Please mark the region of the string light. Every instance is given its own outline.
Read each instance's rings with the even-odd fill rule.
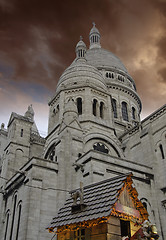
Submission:
[[[148,215],[146,210],[144,208],[143,204],[139,201],[138,196],[138,194],[136,190],[132,185],[133,182],[131,178],[131,175],[130,175],[122,182],[124,183],[122,188],[118,191],[117,198],[116,202],[115,203],[112,207],[111,213],[108,217],[104,217],[96,219],[90,221],[86,221],[74,224],[69,225],[59,226],[58,229],[54,230],[55,229],[54,225],[48,229],[49,231],[57,234],[68,231],[75,231],[81,228],[90,228],[97,225],[107,222],[108,224],[108,218],[110,218],[112,216],[118,217],[121,219],[123,219],[131,221],[137,223],[139,226],[144,220],[148,219]],[[124,213],[119,210],[116,209],[116,204],[117,202],[120,198],[125,188],[126,188],[130,198],[134,204],[135,208],[140,211],[140,217],[132,215],[131,215],[128,213],[124,212]]]
[[[70,191],[69,190],[61,189],[56,188],[58,189],[50,187],[46,188],[35,186],[25,184],[25,186],[33,188],[37,188],[43,190],[51,190],[58,191],[62,191],[70,193]],[[9,179],[5,178],[0,176],[0,178],[4,180],[9,181]],[[0,192],[0,193],[4,194],[4,192]]]
[[[43,190],[49,190],[62,191],[70,193],[70,191],[69,190],[59,189],[48,187],[50,188],[44,188],[36,186],[28,185],[26,184],[25,186],[29,187],[36,188]]]

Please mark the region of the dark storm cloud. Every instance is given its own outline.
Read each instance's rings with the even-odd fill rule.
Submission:
[[[32,1],[24,0],[0,0],[0,77],[10,78],[10,81],[27,82],[43,86],[51,90],[55,89],[57,81],[65,68],[72,62],[75,57],[75,47],[81,34],[88,48],[89,44],[88,34],[94,20],[101,34],[101,39],[102,47],[111,51],[120,57],[136,82],[137,88],[143,102],[144,109],[150,111],[154,110],[165,103],[166,87],[166,62],[166,1],[164,0],[95,0],[86,0],[82,1],[76,0],[65,0],[61,1],[51,0],[36,0]],[[2,89],[5,90],[5,82]],[[10,87],[6,83],[6,89]]]
[[[92,21],[98,16],[101,21],[104,16],[109,14],[109,1],[104,4],[100,0],[86,1],[78,1],[74,0],[70,1],[43,1],[39,0],[33,1],[21,0],[14,0],[12,1],[1,3],[0,22],[1,22],[0,29],[2,37],[0,41],[1,49],[1,55],[6,61],[15,66],[13,77],[17,80],[39,81],[44,84],[47,77],[47,86],[51,88],[53,83],[53,79],[57,81],[60,74],[68,64],[69,65],[75,56],[74,49],[80,35],[86,33],[88,36],[87,27],[87,16],[91,16],[88,20],[90,27]],[[40,57],[44,58],[48,53],[48,57],[45,63],[41,61]],[[45,45],[47,48],[45,52],[42,51]]]

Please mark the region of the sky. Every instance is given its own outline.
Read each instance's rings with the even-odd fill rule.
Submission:
[[[12,111],[22,115],[26,112],[28,105],[32,104],[35,112],[35,120],[41,134],[46,134],[48,122],[48,102],[55,92],[57,82],[60,76],[75,58],[75,47],[81,34],[87,46],[89,46],[89,33],[94,21],[101,34],[101,44],[103,48],[109,50],[119,57],[136,83],[138,93],[142,101],[143,108],[141,117],[142,119],[166,103],[166,0],[83,0],[85,1],[76,0],[0,0],[0,125],[3,121],[6,127]]]

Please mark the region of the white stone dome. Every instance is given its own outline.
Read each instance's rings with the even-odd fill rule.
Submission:
[[[109,68],[117,70],[121,70],[126,73],[128,74],[127,70],[123,64],[120,59],[111,52],[102,48],[91,48],[93,49],[89,49],[86,53],[86,57],[87,63],[96,67],[97,68],[109,69]]]
[[[85,62],[81,62],[76,59],[64,72],[61,76],[58,82],[57,87],[57,91],[61,90],[62,89],[67,89],[71,87],[83,87],[88,86],[95,87],[101,90],[101,89],[105,91],[107,90],[107,87],[104,79],[102,75],[95,67],[90,65]]]

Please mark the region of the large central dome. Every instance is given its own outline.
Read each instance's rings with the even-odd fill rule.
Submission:
[[[86,54],[87,63],[88,63],[93,66],[94,66],[99,69],[100,68],[108,68],[118,69],[124,71],[126,73],[128,73],[127,70],[123,64],[118,57],[117,57],[112,53],[109,51],[102,48],[91,48],[93,49],[89,49]]]

